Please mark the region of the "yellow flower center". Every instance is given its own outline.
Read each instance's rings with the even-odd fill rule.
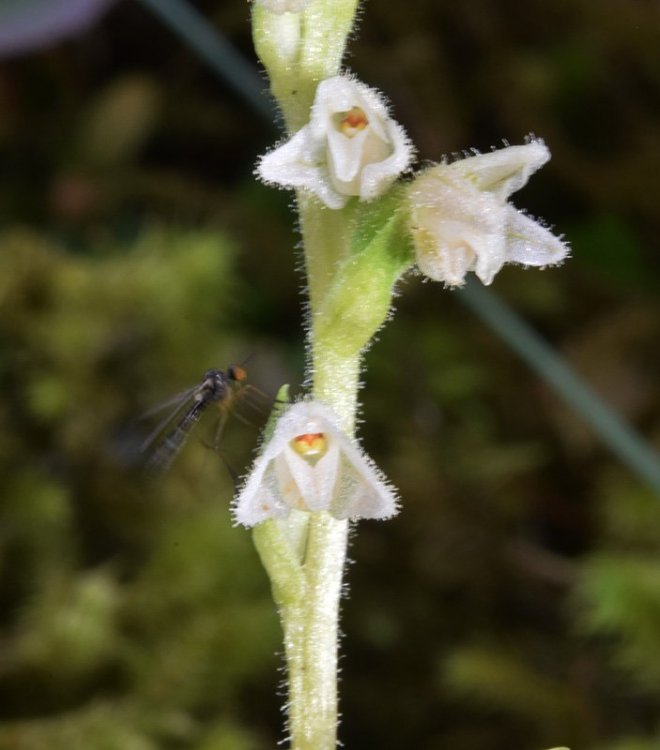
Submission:
[[[354,107],[346,113],[345,113],[339,122],[339,129],[342,134],[350,138],[354,136],[359,132],[363,130],[369,125],[369,121],[364,111],[358,107]]]
[[[327,440],[324,433],[308,433],[294,437],[290,443],[293,450],[309,462],[313,464],[321,458],[325,453],[327,449]]]

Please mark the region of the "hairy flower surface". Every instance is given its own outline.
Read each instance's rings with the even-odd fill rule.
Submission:
[[[396,513],[396,496],[371,461],[351,439],[340,429],[338,418],[330,408],[316,401],[303,401],[291,405],[278,420],[272,436],[255,462],[244,486],[235,501],[234,515],[237,522],[246,526],[252,526],[268,518],[284,517],[293,509],[305,511],[326,511],[338,519],[387,518]]]
[[[482,282],[488,286],[505,263],[516,263],[528,266],[544,267],[562,262],[568,254],[569,247],[542,224],[507,203],[510,195],[525,185],[531,175],[550,159],[550,152],[541,140],[535,139],[524,145],[507,147],[488,153],[465,158],[452,163],[434,166],[419,175],[410,186],[411,228],[419,268],[426,276],[451,286],[463,285],[467,272],[474,271]]]
[[[261,6],[274,13],[279,14],[290,12],[301,12],[309,4],[310,0],[254,0],[255,4]]]
[[[388,116],[386,104],[378,92],[347,76],[336,76],[323,81],[318,85],[309,123],[292,136],[288,141],[262,157],[257,168],[257,173],[264,182],[290,188],[298,188],[312,192],[330,208],[341,209],[351,196],[357,196],[360,200],[369,201],[383,194],[396,178],[409,166],[412,156],[412,147],[402,127]]]

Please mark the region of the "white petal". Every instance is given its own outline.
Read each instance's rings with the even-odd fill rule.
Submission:
[[[329,166],[331,172],[339,183],[350,184],[359,173],[362,165],[362,155],[365,147],[365,143],[369,136],[368,130],[363,131],[350,138],[332,129],[328,134],[328,144]]]
[[[393,120],[387,120],[387,132],[389,141],[392,145],[392,152],[389,157],[380,159],[373,158],[362,170],[360,194],[361,199],[367,201],[372,200],[382,194],[387,187],[395,181],[396,177],[406,170],[411,163],[413,152],[413,148],[403,128]]]
[[[329,170],[333,178],[335,189],[342,194],[359,196],[361,200],[371,200],[382,194],[409,165],[412,157],[412,147],[403,129],[389,117],[386,107],[381,97],[376,91],[353,79],[341,75],[321,82],[318,88],[310,125],[317,138],[327,137]],[[362,110],[368,123],[365,130],[348,137],[337,129],[336,117],[349,112],[355,108]]]
[[[276,465],[272,457],[264,453],[256,460],[244,486],[234,502],[233,511],[236,523],[249,527],[257,524],[271,517],[282,517],[288,513],[288,509],[282,502],[279,489],[281,478],[278,474]]]
[[[484,285],[490,285],[496,275],[501,269],[506,261],[506,243],[504,233],[497,233],[483,236],[474,270],[477,275]]]
[[[331,509],[332,515],[339,519],[348,518],[352,520],[365,519],[386,519],[396,514],[398,509],[396,496],[393,490],[384,480],[375,465],[344,436],[342,436],[343,447],[341,452],[342,464],[339,474],[340,480]]]
[[[256,170],[258,176],[266,183],[282,187],[306,189],[317,195],[329,208],[340,209],[346,204],[348,197],[337,192],[332,186],[323,153],[310,137],[309,126],[299,131],[288,141],[261,157]]]
[[[276,460],[286,462],[291,477],[296,487],[289,493],[289,487],[280,487],[285,505],[292,508],[311,511],[329,510],[334,492],[338,474],[340,462],[339,450],[335,441],[330,441],[326,452],[313,466],[290,447],[290,438],[281,457]],[[323,431],[323,424],[316,424],[310,429],[316,432]]]
[[[506,147],[492,152],[462,159],[447,166],[452,170],[471,181],[478,189],[491,192],[504,202],[510,195],[525,185],[531,175],[550,159],[550,152],[541,139],[535,139],[524,145]]]
[[[412,231],[418,265],[424,274],[435,280],[443,282],[451,286],[459,286],[464,283],[467,272],[475,270],[484,283],[489,284],[505,262],[506,256],[505,233],[507,212],[505,206],[491,193],[478,190],[473,184],[448,169],[447,165],[437,165],[416,179],[410,194]]]
[[[256,170],[257,174],[263,182],[290,187],[297,187],[302,184],[306,176],[319,168],[321,158],[312,150],[306,127],[302,128],[290,139],[268,152],[260,158]]]
[[[335,76],[321,82],[317,89],[310,119],[310,124],[316,138],[321,138],[325,137],[333,117],[339,113],[348,112],[355,107],[362,109],[368,116],[370,126],[379,138],[386,139],[386,131],[383,124],[389,119],[387,109],[380,95],[374,90],[353,78],[346,76]]]
[[[465,282],[465,278],[468,272],[473,270],[476,257],[473,250],[466,244],[454,245],[439,243],[434,236],[419,229],[415,241],[417,249],[417,265],[424,275],[436,281],[440,281],[450,286],[462,286]]]
[[[568,256],[570,249],[567,244],[557,237],[548,229],[535,220],[512,207],[509,207],[507,229],[507,262],[518,263],[527,266],[541,267],[559,264]]]

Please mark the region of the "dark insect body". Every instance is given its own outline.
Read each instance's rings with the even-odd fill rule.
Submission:
[[[168,401],[165,406],[176,404],[174,409],[142,443],[141,450],[149,453],[144,465],[145,472],[150,475],[162,474],[168,470],[183,447],[192,429],[210,405],[217,404],[221,414],[220,422],[216,431],[213,448],[217,448],[231,407],[235,400],[249,388],[246,383],[247,373],[243,367],[231,364],[226,371],[211,369],[207,371],[199,384]]]

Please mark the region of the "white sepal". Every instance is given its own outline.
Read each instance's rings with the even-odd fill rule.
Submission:
[[[474,271],[483,283],[488,285],[506,262],[541,267],[561,263],[569,253],[569,247],[540,223],[518,211],[507,202],[511,194],[525,185],[531,175],[551,157],[543,141],[532,140],[523,146],[513,146],[459,160],[453,163],[435,165],[418,176],[409,188],[411,228],[419,268],[427,276],[451,286],[462,286],[468,272]]]
[[[335,76],[323,81],[318,85],[309,123],[298,131],[287,141],[262,157],[257,167],[257,173],[262,181],[282,187],[303,189],[313,193],[331,209],[340,209],[353,195],[364,201],[370,201],[382,195],[392,183],[409,165],[412,158],[412,147],[403,129],[389,116],[385,102],[378,92],[347,76]]]
[[[271,438],[264,446],[234,504],[234,516],[237,523],[252,526],[269,518],[285,517],[291,510],[314,511],[326,511],[338,519],[389,518],[397,512],[397,501],[393,489],[387,484],[369,458],[360,450],[359,446],[340,429],[338,418],[330,408],[316,401],[301,401],[288,407],[276,424]],[[319,447],[304,455],[294,447],[301,441]]]

